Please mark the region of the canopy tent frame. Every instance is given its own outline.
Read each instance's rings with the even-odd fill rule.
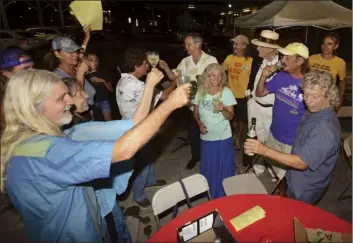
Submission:
[[[317,6],[312,3],[320,3],[320,1],[309,1],[301,2],[303,1],[276,1],[278,2],[273,2],[265,6],[258,11],[252,14],[234,19],[233,33],[235,36],[235,31],[236,27],[245,28],[264,28],[264,23],[269,22],[268,28],[276,30],[293,27],[306,27],[305,34],[305,43],[307,43],[308,33],[309,26],[325,30],[334,30],[348,27],[352,27],[352,11],[331,1],[325,1],[322,5],[323,13],[315,9],[317,15],[317,19],[310,19],[300,18],[300,14],[293,12],[292,10],[295,4],[296,5],[304,10],[308,6]],[[336,12],[342,13],[343,17],[337,17],[334,11],[328,13],[328,8],[336,9]],[[281,26],[284,22],[288,22],[291,24]],[[313,24],[315,21],[321,24]],[[346,16],[350,15],[349,21]],[[270,16],[266,17],[266,12]],[[278,23],[278,26],[274,25]],[[309,2],[312,4],[308,5]],[[306,4],[305,6],[301,4]],[[283,22],[278,22],[282,20]]]

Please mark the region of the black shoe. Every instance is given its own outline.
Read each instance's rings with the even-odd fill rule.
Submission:
[[[199,163],[199,159],[191,158],[191,159],[188,163],[186,167],[188,170],[193,169],[196,165],[198,161]]]
[[[147,199],[145,199],[141,201],[135,201],[138,206],[143,209],[147,209],[147,208],[151,207],[151,204],[149,200]]]
[[[167,185],[167,182],[164,180],[157,180],[155,184],[150,186],[146,186],[145,188],[160,187]]]

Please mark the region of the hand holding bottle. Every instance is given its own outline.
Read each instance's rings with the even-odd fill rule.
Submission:
[[[245,153],[250,156],[252,156],[255,154],[265,155],[267,147],[262,143],[259,141],[255,139],[247,138],[244,144],[244,153]]]
[[[251,124],[250,128],[247,134],[247,139],[246,141],[250,140],[251,138],[251,140],[257,139],[256,128],[256,118],[254,117],[252,117]],[[245,143],[244,146],[244,153],[249,156],[254,156],[254,153],[250,151],[247,151],[245,148]],[[256,141],[258,140],[254,140]]]

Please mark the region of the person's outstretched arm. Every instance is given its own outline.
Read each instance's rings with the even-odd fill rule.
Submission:
[[[163,76],[164,76],[162,72],[155,68],[153,68],[149,74],[147,76],[146,83],[141,100],[132,118],[135,124],[137,124],[143,120],[149,113],[151,108],[152,100],[155,86],[162,80]]]
[[[83,31],[85,35],[83,42],[81,46],[83,49],[83,51],[85,51],[89,42],[90,38],[90,26],[88,25],[84,25],[83,27]]]
[[[113,149],[112,160],[113,163],[123,161],[129,159],[134,156],[136,152],[148,142],[155,134],[170,114],[176,109],[181,107],[185,105],[189,102],[190,96],[190,92],[191,84],[186,84],[179,87],[174,91],[170,95],[168,99],[159,106],[147,117],[136,126],[123,135],[120,139],[116,141]]]

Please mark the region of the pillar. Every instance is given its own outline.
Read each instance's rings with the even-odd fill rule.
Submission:
[[[40,0],[36,0],[36,1],[38,16],[39,25],[42,26],[44,26],[44,22],[42,12],[42,10],[40,6]]]
[[[4,4],[3,0],[0,0],[0,17],[1,15],[0,21],[1,19],[0,27],[1,29],[1,22],[2,24],[2,28],[6,30],[10,29],[8,22],[7,16],[6,13]]]
[[[64,19],[62,6],[61,1],[58,1],[59,14],[60,14],[61,27],[65,27],[65,24]]]

